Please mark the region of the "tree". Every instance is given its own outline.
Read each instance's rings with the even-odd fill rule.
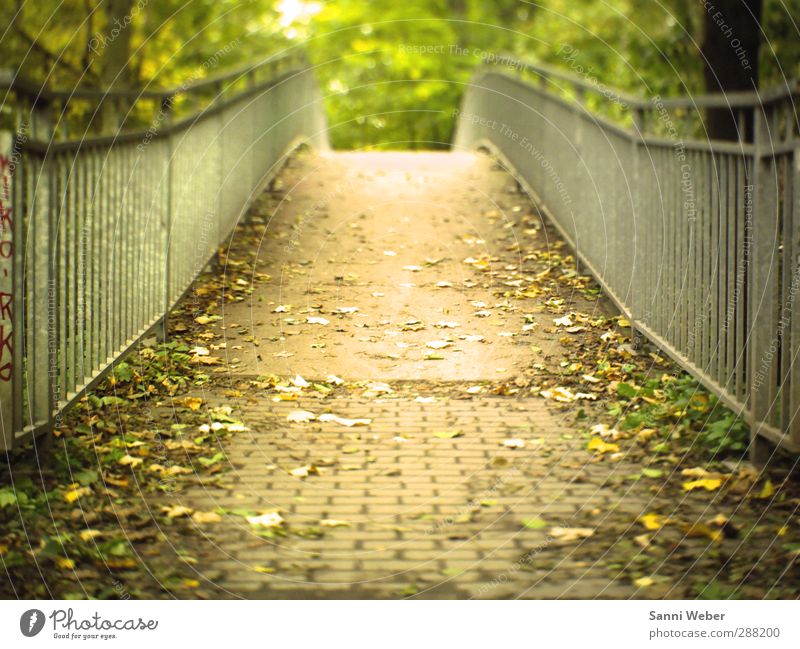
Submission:
[[[705,63],[704,73],[706,90],[710,93],[757,90],[759,78],[759,51],[761,31],[762,0],[714,0],[714,5],[709,4],[703,22],[703,40],[702,51]],[[709,139],[734,140],[752,136],[752,116],[748,117],[744,133],[740,134],[735,111],[729,108],[713,108],[706,111],[706,128]]]

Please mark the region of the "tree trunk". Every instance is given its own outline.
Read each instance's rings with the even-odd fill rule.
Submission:
[[[762,11],[762,0],[716,0],[709,4],[704,17],[702,52],[705,58],[705,84],[707,92],[712,93],[756,90],[758,83],[758,68],[760,37],[760,23]],[[740,134],[735,109],[715,108],[706,111],[706,126],[709,139],[725,140],[750,139],[752,135],[752,115],[748,116],[744,126],[745,132]]]
[[[99,53],[100,63],[100,81],[104,90],[129,90],[131,85],[130,70],[131,40],[133,27],[132,22],[134,17],[132,11],[136,0],[107,0],[105,11],[107,15],[106,33],[101,35],[102,48]],[[131,105],[130,101],[123,99],[109,99],[103,101],[99,111],[101,119],[101,129],[106,132],[115,131],[120,127]]]

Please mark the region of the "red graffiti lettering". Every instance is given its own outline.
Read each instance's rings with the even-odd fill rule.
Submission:
[[[0,200],[0,228],[4,231],[12,230],[13,223],[11,218],[12,208],[5,208]]]
[[[13,295],[9,293],[4,292],[0,292],[0,319],[7,320],[11,321],[12,317],[12,309]]]
[[[6,334],[6,329],[4,325],[0,325],[0,359],[1,361],[4,357],[7,349],[10,356],[13,352],[12,347],[12,332],[8,331]]]

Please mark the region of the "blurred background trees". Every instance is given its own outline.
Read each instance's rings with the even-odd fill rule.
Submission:
[[[570,0],[402,0],[187,0],[17,0],[0,37],[4,66],[19,69],[24,76],[53,87],[128,88],[176,85],[188,76],[199,78],[289,49],[303,48],[316,66],[326,99],[334,146],[351,148],[368,147],[380,142],[383,148],[445,148],[452,137],[453,111],[470,76],[485,57],[509,54],[550,64],[644,96],[695,93],[745,86],[757,81],[763,88],[800,74],[800,40],[796,21],[800,16],[800,0],[599,0],[593,3]],[[738,39],[753,65],[744,72],[734,39]],[[719,23],[718,11],[734,32],[730,36]],[[70,119],[89,119],[76,107]],[[100,115],[94,119],[100,126],[110,118]]]

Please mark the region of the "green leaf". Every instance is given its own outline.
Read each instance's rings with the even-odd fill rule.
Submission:
[[[547,527],[549,523],[543,519],[539,517],[534,517],[536,518],[524,519],[521,522],[524,527],[528,529],[537,530]]]
[[[617,386],[617,394],[622,397],[630,399],[636,396],[637,392],[636,388],[631,385],[627,383],[619,383]]]
[[[225,459],[225,456],[221,451],[210,458],[204,457],[198,457],[198,462],[206,467],[210,467],[219,462]]]
[[[663,471],[659,469],[646,468],[642,470],[642,474],[646,477],[655,479],[656,478],[661,478],[663,475]]]
[[[133,372],[128,364],[123,362],[118,365],[114,370],[114,374],[117,379],[124,382],[130,381],[133,377]]]
[[[127,403],[126,400],[119,397],[113,396],[104,396],[101,400],[102,406],[117,405],[123,405]]]
[[[17,504],[17,496],[13,489],[9,488],[0,489],[0,508]]]
[[[94,483],[99,479],[99,475],[96,471],[90,470],[86,470],[77,472],[73,475],[74,479],[83,486],[87,486]]]

